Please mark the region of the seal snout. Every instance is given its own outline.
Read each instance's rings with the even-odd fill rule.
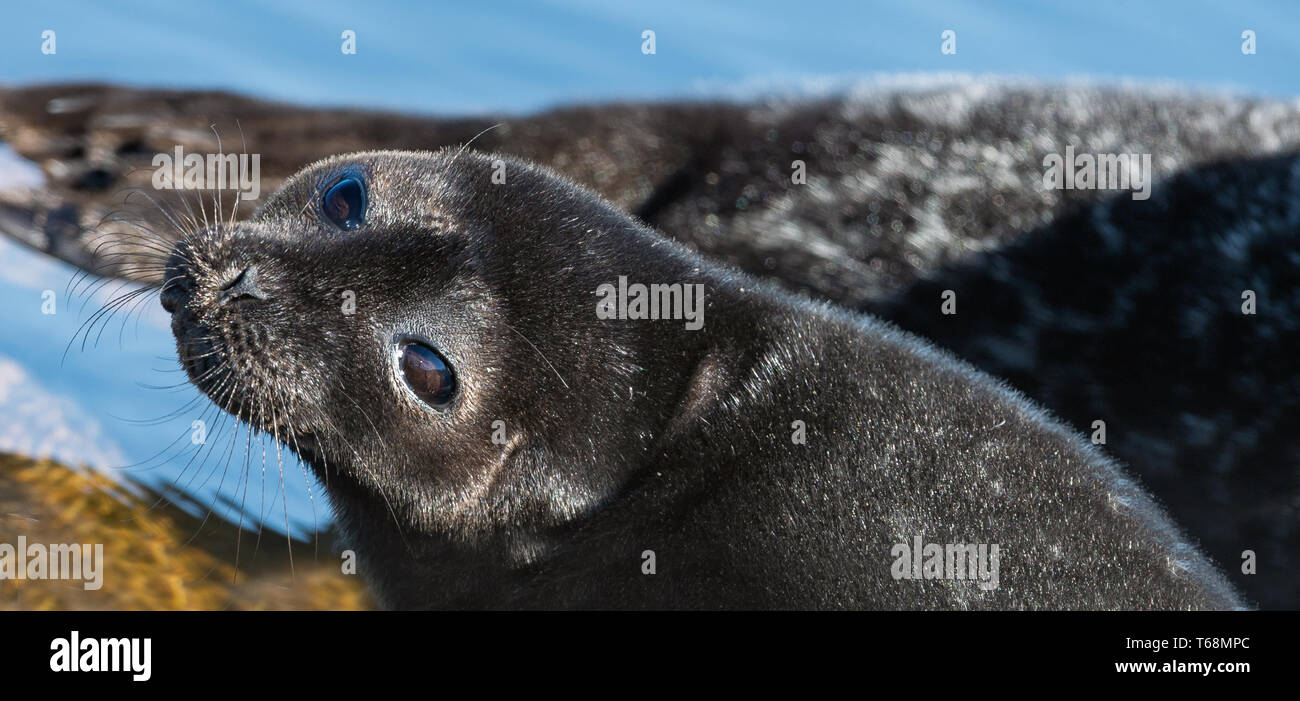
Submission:
[[[169,257],[160,296],[161,305],[171,316],[171,330],[177,342],[178,359],[193,383],[228,410],[250,400],[245,393],[264,379],[267,370],[262,352],[275,334],[273,319],[258,304],[271,299],[273,273],[268,272],[266,261],[243,250],[249,240],[241,229],[212,229],[177,244]]]
[[[189,286],[187,281],[183,280],[169,280],[162,289],[160,295],[161,306],[169,313],[174,314],[184,306],[185,302],[189,295]]]
[[[192,291],[192,281],[186,264],[189,253],[189,247],[182,241],[176,247],[168,259],[165,270],[164,283],[160,292],[160,303],[168,313],[173,314],[184,307]]]

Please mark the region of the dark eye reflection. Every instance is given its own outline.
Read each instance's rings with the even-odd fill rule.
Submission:
[[[362,223],[365,215],[366,195],[363,183],[357,177],[347,177],[331,187],[325,194],[321,204],[323,213],[337,226],[346,230],[357,229]]]
[[[430,347],[417,341],[407,340],[401,342],[397,350],[397,358],[398,366],[409,388],[419,399],[435,409],[441,409],[448,405],[455,394],[456,384],[454,376],[450,368],[440,355]]]

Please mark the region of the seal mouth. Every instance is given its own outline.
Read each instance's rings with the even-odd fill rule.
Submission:
[[[258,404],[236,376],[218,345],[206,333],[189,331],[178,343],[178,353],[181,364],[193,384],[214,403],[227,412],[248,423],[266,429],[255,410]]]
[[[171,329],[177,342],[177,352],[180,363],[192,382],[206,394],[211,395],[217,384],[213,379],[222,366],[219,350],[213,342],[214,337],[213,332],[200,324],[194,314],[186,307],[168,307],[167,289],[163,291],[164,307],[172,311]]]
[[[179,362],[192,383],[217,406],[253,427],[282,436],[288,435],[288,428],[298,422],[289,415],[289,396],[281,397],[272,390],[279,385],[267,376],[260,350],[268,345],[269,335],[251,324],[222,324],[218,329],[203,323],[189,307],[176,305],[173,298],[172,329],[176,342]],[[295,438],[299,439],[303,432],[294,430]]]

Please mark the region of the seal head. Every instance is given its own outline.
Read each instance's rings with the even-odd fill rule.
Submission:
[[[588,194],[524,163],[447,150],[436,153],[378,152],[328,159],[301,171],[248,221],[214,227],[182,239],[169,262],[161,301],[170,313],[181,359],[190,379],[221,407],[281,440],[313,466],[351,520],[350,498],[391,511],[376,518],[397,522],[403,531],[449,534],[466,539],[498,537],[509,523],[511,559],[528,561],[538,555],[535,533],[590,512],[625,481],[663,430],[688,382],[676,368],[702,339],[677,328],[678,342],[648,338],[636,328],[596,318],[594,289],[631,270],[652,280],[698,277],[698,265],[683,248],[655,236],[650,261],[626,244],[645,235],[645,228]],[[504,166],[506,184],[490,182]]]

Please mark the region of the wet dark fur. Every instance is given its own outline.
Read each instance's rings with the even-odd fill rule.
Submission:
[[[832,99],[738,103],[588,105],[513,117],[442,118],[303,107],[210,92],[85,85],[0,88],[0,137],[43,169],[48,182],[35,191],[0,190],[0,230],[87,269],[156,281],[157,266],[119,253],[122,240],[92,255],[108,228],[103,217],[121,208],[122,187],[147,186],[153,152],[216,152],[219,132],[227,148],[263,154],[263,198],[302,165],[336,153],[382,148],[425,150],[462,143],[496,123],[475,145],[547,164],[687,245],[743,270],[851,309],[871,311],[933,340],[1010,383],[1082,431],[1096,419],[1108,420],[1108,452],[1134,471],[1250,600],[1266,607],[1296,607],[1300,599],[1300,435],[1291,430],[1300,402],[1293,362],[1297,304],[1285,281],[1295,274],[1294,213],[1281,184],[1300,144],[1300,109],[1287,101],[1085,86],[1009,85],[996,79],[959,78],[933,87],[871,87]],[[1088,151],[1153,153],[1157,174],[1152,198],[1174,204],[1143,215],[1146,203],[1125,204],[1112,218],[1109,192],[1041,190],[1041,158],[1070,144]],[[1254,318],[1236,316],[1239,280],[1252,270],[1274,282]],[[1229,229],[1254,241],[1243,259],[1223,260],[1217,243]],[[935,293],[957,289],[962,310],[955,316],[938,316]],[[1075,246],[1073,237],[1094,238],[1102,223],[1126,245]],[[792,160],[806,160],[810,182],[793,187],[789,177]],[[1242,574],[1242,550],[1258,553],[1258,575]],[[1081,319],[1100,334],[1075,333]],[[151,229],[168,234],[168,222],[154,219]]]
[[[1300,599],[1300,434],[1289,430],[1300,410],[1294,367],[1297,297],[1285,293],[1296,273],[1293,156],[1300,143],[1300,111],[1293,102],[1152,90],[1022,84],[958,77],[948,84],[905,88],[876,86],[825,100],[575,106],[520,117],[452,119],[284,105],[222,93],[96,85],[52,85],[0,90],[0,137],[42,168],[48,181],[39,190],[0,190],[0,230],[22,242],[99,272],[157,281],[158,266],[122,252],[131,236],[98,250],[101,237],[116,235],[103,218],[121,207],[122,188],[149,185],[151,155],[183,145],[188,152],[216,152],[219,132],[227,148],[262,153],[263,198],[302,165],[336,153],[377,148],[433,149],[463,143],[494,123],[474,144],[546,164],[691,247],[744,270],[852,309],[871,311],[935,341],[1029,395],[1082,432],[1098,417],[1109,424],[1106,450],[1134,472],[1253,603],[1295,609]],[[1070,144],[1089,151],[1153,153],[1157,177],[1151,202],[1126,202],[1128,193],[1041,190],[1042,156]],[[1238,314],[1240,288],[1267,282],[1257,317]],[[938,316],[935,295],[944,288],[959,291],[959,315]],[[795,187],[789,177],[792,159],[807,162],[809,183]],[[1240,572],[1243,549],[1259,554],[1258,575]],[[1245,241],[1245,256],[1228,256],[1219,241]],[[159,235],[172,228],[145,207]],[[1108,245],[1090,245],[1104,231]]]
[[[217,403],[280,436],[310,463],[326,484],[372,588],[389,607],[1226,608],[1242,605],[1228,583],[1109,460],[1025,400],[969,366],[881,322],[796,298],[754,278],[709,264],[580,188],[536,167],[508,160],[506,185],[491,185],[492,157],[445,151],[435,154],[375,153],[329,159],[298,174],[249,222],[199,233],[179,244],[165,292],[191,376]],[[1000,588],[985,593],[972,582],[896,581],[890,576],[891,548],[916,536],[938,543],[999,543]],[[704,329],[687,332],[681,320],[623,321],[597,319],[594,290],[621,275],[635,282],[704,283],[707,303]],[[449,411],[435,413],[403,392],[390,357],[393,337],[404,332],[429,338],[457,371],[461,392]],[[315,205],[322,189],[347,165],[361,168],[370,184],[371,209],[365,228],[343,234],[321,221]],[[252,262],[268,299],[217,305],[218,289]],[[344,290],[356,293],[356,314],[339,311]],[[507,446],[489,440],[496,420],[507,426]],[[807,423],[807,444],[792,442],[794,420]],[[656,574],[641,572],[646,550],[655,552]]]

